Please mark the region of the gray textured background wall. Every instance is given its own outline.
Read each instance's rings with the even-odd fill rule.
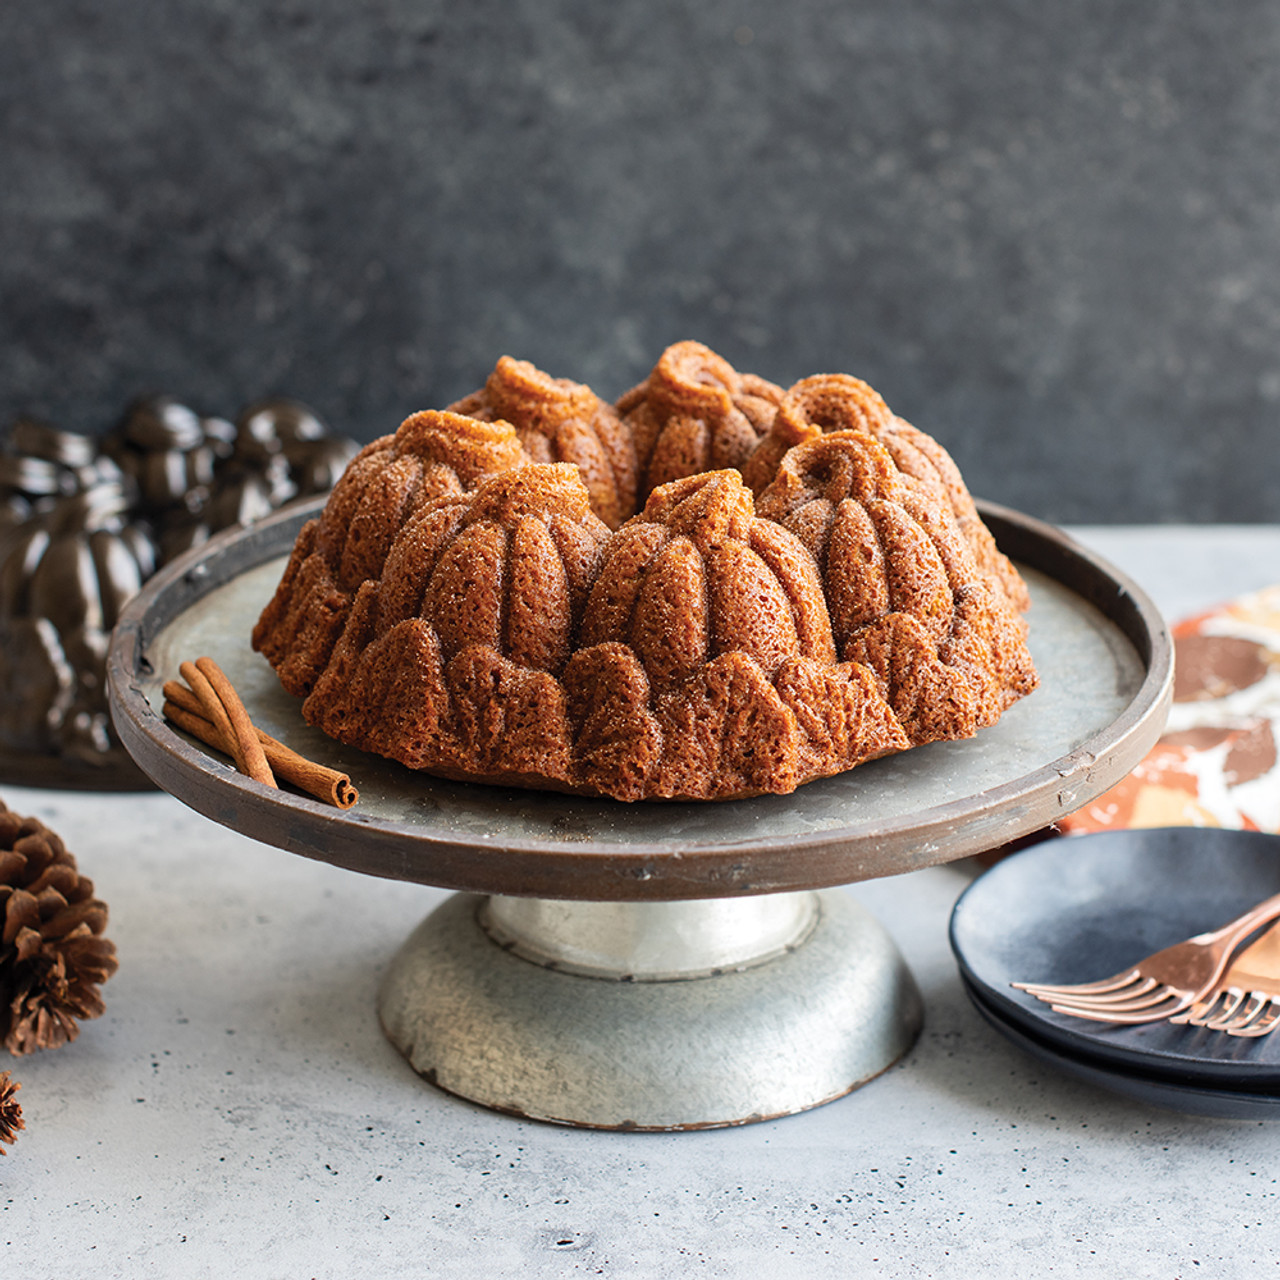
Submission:
[[[1280,6],[1267,1],[797,0],[788,1],[418,0],[14,0],[0,8],[0,418],[34,410],[71,429],[105,427],[135,392],[161,388],[221,414],[268,390],[303,396],[334,426],[366,439],[474,388],[504,351],[615,396],[643,376],[666,343],[691,336],[780,384],[817,371],[856,372],[953,451],[977,493],[1053,520],[1280,520]]]

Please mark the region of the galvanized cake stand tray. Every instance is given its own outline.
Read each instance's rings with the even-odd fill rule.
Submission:
[[[1160,615],[1133,583],[1055,529],[1003,508],[982,507],[999,544],[1023,569],[1032,593],[1031,644],[1042,686],[975,739],[914,749],[783,795],[720,803],[624,803],[440,780],[335,743],[311,728],[247,639],[304,521],[320,509],[314,502],[213,540],[151,579],[117,624],[108,661],[111,705],[121,740],[155,783],[211,819],[266,843],[358,872],[459,890],[421,924],[397,953],[378,994],[382,1027],[419,1073],[448,1092],[521,1116],[590,1127],[664,1130],[737,1124],[800,1111],[841,1096],[882,1072],[911,1047],[923,1017],[915,981],[882,926],[835,886],[959,859],[1037,831],[1094,798],[1124,776],[1158,739],[1171,698],[1172,646]],[[350,773],[362,799],[348,812],[255,783],[161,720],[161,687],[183,660],[212,655],[227,671],[259,726],[304,754]]]

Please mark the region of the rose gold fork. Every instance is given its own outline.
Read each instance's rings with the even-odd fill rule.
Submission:
[[[1280,1026],[1280,924],[1274,924],[1237,955],[1215,988],[1201,1000],[1169,1019],[1173,1023],[1200,1026],[1238,1036],[1260,1037]]]
[[[1130,967],[1097,982],[1066,986],[1032,983],[1011,983],[1051,1006],[1056,1011],[1091,1020],[1124,1023],[1155,1021],[1178,1014],[1204,999],[1216,988],[1236,948],[1261,926],[1280,916],[1280,895],[1275,895],[1218,929],[1191,938],[1150,955]]]

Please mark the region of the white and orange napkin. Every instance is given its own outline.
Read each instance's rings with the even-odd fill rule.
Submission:
[[[1280,588],[1279,584],[1251,593],[1175,626],[1175,701],[1163,736],[1141,763],[1114,788],[1057,824],[1065,834],[1077,834],[1122,828],[1188,825],[1280,832],[1280,765],[1276,754],[1280,733]]]

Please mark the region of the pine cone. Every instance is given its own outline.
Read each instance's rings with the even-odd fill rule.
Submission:
[[[93,882],[77,873],[76,862],[59,837],[36,819],[19,817],[0,802],[0,1040],[15,1056],[62,1045],[78,1036],[77,1020],[98,1017],[105,1009],[97,987],[118,968],[114,944],[100,936],[107,921],[107,905],[93,897]]]
[[[5,1154],[4,1144],[14,1144],[17,1132],[26,1127],[22,1118],[22,1109],[14,1097],[21,1086],[18,1082],[11,1080],[8,1072],[0,1072],[0,1154]]]

